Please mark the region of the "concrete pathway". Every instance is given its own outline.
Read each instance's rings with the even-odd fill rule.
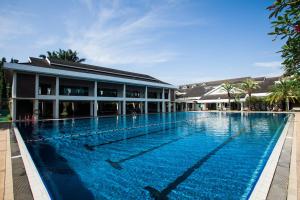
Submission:
[[[300,113],[296,113],[295,117],[294,128],[294,133],[296,136],[296,163],[297,179],[297,191],[298,195],[297,196],[299,200],[300,198]]]
[[[9,200],[15,199],[13,197],[13,190],[12,173],[11,162],[10,145],[9,136],[10,138],[8,126],[4,125],[1,125],[0,123],[0,199]]]

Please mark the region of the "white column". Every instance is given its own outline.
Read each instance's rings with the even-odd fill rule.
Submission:
[[[35,96],[34,105],[33,112],[34,120],[38,120],[39,114],[39,102],[38,98],[39,92],[39,76],[37,73],[35,76]]]
[[[188,111],[188,103],[185,103],[185,111]]]
[[[55,99],[53,109],[53,115],[55,119],[58,119],[59,117],[59,77],[56,77],[55,93]]]
[[[17,73],[15,72],[13,73],[12,88],[12,98],[16,98],[16,94],[17,82]]]
[[[241,102],[241,111],[245,110],[244,109],[244,104],[245,103]]]
[[[145,114],[148,114],[148,88],[146,85],[145,90]]]
[[[173,112],[176,112],[176,102],[174,102],[173,105]]]
[[[122,102],[120,100],[118,103],[118,114],[121,115],[122,113],[122,108],[121,110],[122,106]]]
[[[38,120],[39,116],[39,101],[40,100],[36,99],[34,101],[34,107],[33,112],[34,120]]]
[[[37,100],[39,93],[39,76],[40,75],[36,74],[35,79],[35,97]]]
[[[17,80],[17,73],[15,72],[13,72],[12,88],[12,103],[11,107],[12,106],[11,110],[12,120],[15,121],[16,119],[16,98],[17,94],[16,96]]]
[[[162,111],[163,113],[166,112],[165,99],[165,90],[163,87],[163,93],[162,97],[163,101],[162,102]]]
[[[206,110],[207,106],[206,108],[206,103],[203,103],[203,108],[202,106],[203,110]]]
[[[171,89],[169,89],[168,98],[168,112],[171,112]]]
[[[95,117],[97,117],[98,109],[97,93],[97,86],[98,88],[97,83],[97,81],[95,81],[94,84],[94,98],[93,107],[94,105],[93,112],[94,110],[93,115]]]
[[[124,84],[123,87],[123,115],[126,115],[126,84]]]

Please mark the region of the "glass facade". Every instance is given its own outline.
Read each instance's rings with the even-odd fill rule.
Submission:
[[[71,86],[60,86],[59,91],[60,95],[73,96],[87,96],[89,95],[89,91],[88,87],[81,87],[75,86],[77,87]]]
[[[39,89],[39,95],[54,95],[54,91],[52,89],[51,84],[40,84]]]
[[[141,98],[141,92],[139,91],[127,91],[126,93],[126,97],[129,98]]]
[[[118,90],[116,89],[98,88],[97,91],[97,96],[106,97],[117,97],[118,95]]]

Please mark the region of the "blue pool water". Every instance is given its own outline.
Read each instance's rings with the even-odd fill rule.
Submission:
[[[233,113],[211,113],[182,112],[178,113],[141,115],[140,116],[108,117],[85,119],[51,121],[32,124],[28,123],[18,123],[17,125],[21,134],[43,180],[50,194],[53,199],[173,199],[247,199],[256,183],[262,170],[278,139],[286,122],[287,116],[282,114],[253,113],[249,114]]]

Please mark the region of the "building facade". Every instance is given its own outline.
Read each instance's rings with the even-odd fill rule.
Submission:
[[[97,116],[102,115],[112,115],[166,112],[172,112],[176,111],[174,86],[147,75],[96,66],[53,59],[42,59],[29,57],[29,62],[23,63],[4,63],[4,67],[8,82],[11,84],[12,91],[10,107],[12,118],[13,120],[36,119],[55,119],[69,117]]]
[[[254,78],[248,77],[244,77],[240,78],[214,81],[212,81],[199,83],[179,86],[179,89],[176,93],[177,111],[188,111],[211,110],[224,110],[228,109],[228,96],[226,91],[222,87],[223,84],[227,82],[232,84],[235,86],[232,91],[231,103],[231,109],[236,110],[249,110],[246,103],[248,96],[246,91],[241,90],[238,86],[243,82],[248,79],[252,79],[253,81],[257,82],[259,87],[253,91],[251,96],[258,100],[269,95],[271,87],[282,77],[258,77]],[[252,109],[261,110],[269,110],[270,108],[264,102],[259,104],[254,104]]]

